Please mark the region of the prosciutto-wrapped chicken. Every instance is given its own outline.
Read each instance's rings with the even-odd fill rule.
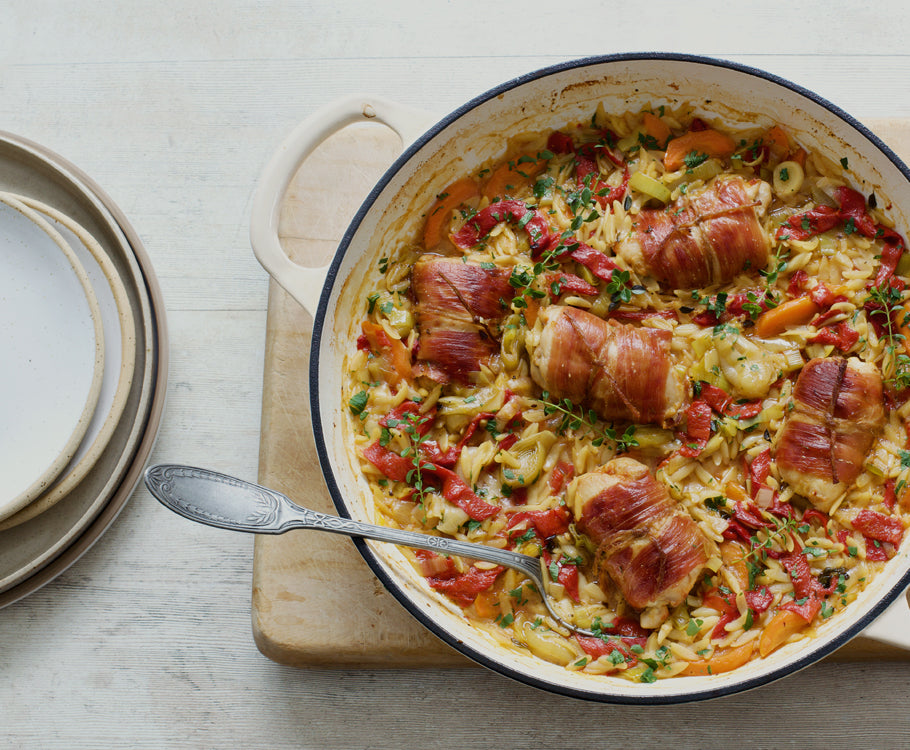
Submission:
[[[675,504],[664,485],[657,481],[646,466],[626,456],[612,460],[599,470],[579,476],[574,482],[574,502],[578,527],[597,546],[596,559],[598,578],[602,586],[612,581],[630,606],[639,610],[658,607],[674,607],[683,601],[697,580],[709,558],[710,544],[692,518]]]
[[[748,266],[757,270],[765,267],[769,261],[770,239],[759,222],[770,202],[771,193],[768,183],[757,180],[748,183],[737,176],[716,179],[699,193],[682,195],[676,202],[661,209],[643,209],[634,221],[631,236],[621,239],[615,246],[616,253],[622,257],[641,275],[653,276],[663,287],[677,289],[699,288],[728,281]]]
[[[586,311],[566,306],[551,306],[540,312],[545,324],[531,362],[531,374],[536,383],[558,399],[567,398],[577,404],[585,404],[604,419],[640,423],[672,424],[681,411],[687,395],[685,379],[673,365],[670,353],[672,334],[667,330],[638,327],[600,318]]]
[[[794,407],[778,437],[775,455],[781,479],[825,513],[850,487],[861,471],[865,457],[877,435],[883,427],[885,418],[881,375],[875,366],[855,358],[815,358],[805,365],[796,382],[793,393]]]
[[[466,382],[470,373],[477,371],[498,349],[499,324],[508,310],[507,301],[513,296],[509,281],[510,270],[498,267],[490,268],[464,262],[459,258],[424,255],[413,265],[411,276],[412,287],[416,300],[416,320],[420,336],[417,360],[427,364],[425,372],[436,379]]]

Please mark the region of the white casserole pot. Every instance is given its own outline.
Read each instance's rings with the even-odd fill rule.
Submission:
[[[892,204],[891,214],[905,238],[910,227],[910,172],[891,150],[857,121],[817,95],[762,71],[712,59],[668,54],[631,54],[582,59],[530,73],[487,92],[426,129],[426,115],[368,97],[341,100],[302,123],[280,148],[264,172],[254,201],[251,230],[253,250],[265,269],[314,316],[310,388],[315,439],[325,479],[340,515],[372,522],[371,496],[352,450],[342,395],[346,356],[357,340],[365,295],[378,280],[378,258],[413,238],[435,196],[455,179],[504,154],[506,140],[520,133],[547,131],[590,118],[600,102],[610,112],[638,111],[650,105],[692,103],[699,115],[769,126],[778,122],[803,145],[848,161],[850,181],[866,195],[874,191],[881,205]],[[673,678],[646,685],[572,671],[502,647],[467,621],[459,608],[430,589],[397,548],[379,543],[356,541],[358,549],[382,583],[416,618],[446,642],[477,662],[522,682],[583,699],[620,703],[663,704],[710,698],[758,686],[803,668],[833,651],[860,633],[910,648],[909,612],[903,594],[910,581],[910,537],[908,533],[896,557],[844,612],[819,626],[817,636],[781,647],[771,655],[728,673],[709,676]],[[288,185],[305,157],[337,129],[364,120],[376,120],[394,129],[408,146],[371,192],[346,231],[330,267],[320,269],[301,268],[288,258],[277,239],[278,211]],[[873,624],[892,602],[894,606]]]

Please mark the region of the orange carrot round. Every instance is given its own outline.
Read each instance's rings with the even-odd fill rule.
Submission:
[[[736,146],[734,141],[724,133],[711,129],[696,131],[691,131],[668,142],[664,158],[664,165],[668,171],[676,171],[685,165],[685,158],[691,153],[704,154],[710,157],[724,158],[733,154]]]
[[[725,649],[720,649],[708,659],[690,662],[680,674],[684,676],[699,676],[716,674],[731,671],[741,666],[750,660],[753,649],[752,641],[738,647]]]
[[[776,336],[789,328],[804,325],[810,322],[814,316],[820,312],[822,308],[807,295],[783,302],[783,303],[762,313],[757,318],[754,329],[755,334],[761,338]]]
[[[803,629],[807,624],[806,620],[798,614],[790,610],[779,610],[764,629],[759,642],[759,654],[764,657],[771,653],[781,645],[793,634]]]
[[[424,229],[424,247],[429,250],[435,247],[442,241],[442,227],[444,222],[455,208],[469,200],[480,195],[479,188],[472,178],[466,177],[451,184],[439,195],[428,213]]]
[[[547,162],[543,159],[537,159],[529,155],[525,155],[514,160],[507,161],[501,165],[491,174],[482,191],[484,196],[491,199],[498,197],[504,197],[508,194],[514,193],[516,189],[527,184],[544,170]]]
[[[663,148],[672,135],[670,129],[663,120],[651,113],[645,112],[643,115],[642,123],[647,134],[653,138],[659,147]]]

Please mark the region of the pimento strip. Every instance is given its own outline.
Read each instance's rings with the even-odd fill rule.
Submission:
[[[382,445],[378,441],[365,448],[362,455],[388,478],[410,484],[409,478],[413,480],[414,472],[418,467],[423,475],[437,478],[441,483],[441,494],[450,502],[463,510],[472,520],[482,521],[496,514],[500,508],[487,503],[474,493],[466,483],[451,470],[431,463],[422,457],[416,458],[400,456]]]
[[[873,221],[866,208],[866,201],[862,194],[851,188],[840,186],[834,192],[834,198],[839,208],[822,205],[808,211],[790,217],[777,231],[777,239],[785,239],[791,237],[796,240],[803,241],[829,230],[840,224],[844,225],[845,232],[850,233],[856,232],[870,239],[881,239],[884,243],[879,268],[871,285],[877,287],[890,280],[905,249],[905,243],[902,237],[892,229]]]
[[[527,231],[531,249],[536,256],[549,251],[559,260],[568,257],[586,267],[598,278],[609,282],[617,265],[604,254],[577,240],[563,237],[552,229],[546,216],[542,211],[528,207],[524,202],[517,200],[505,200],[492,203],[466,222],[459,231],[452,236],[454,243],[463,250],[469,250],[481,242],[499,224],[505,222]]]

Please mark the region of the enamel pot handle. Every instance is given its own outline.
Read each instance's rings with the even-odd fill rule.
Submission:
[[[280,208],[289,185],[303,161],[325,140],[334,133],[349,125],[361,122],[380,122],[391,128],[401,138],[403,150],[421,134],[429,123],[427,114],[377,97],[351,96],[336,101],[319,110],[297,126],[279,147],[262,172],[253,200],[251,216],[250,236],[253,252],[266,271],[298,302],[314,317],[329,267],[307,267],[294,262],[282,247],[278,232]]]

